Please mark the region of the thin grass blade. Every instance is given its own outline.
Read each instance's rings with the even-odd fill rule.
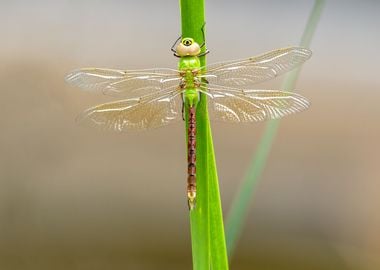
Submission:
[[[279,126],[280,120],[274,120],[267,123],[264,132],[258,145],[257,151],[254,154],[246,175],[241,184],[234,199],[227,217],[226,224],[226,234],[227,248],[230,259],[231,258],[244,225],[246,218],[250,202],[252,199],[255,188],[264,169],[275,137]],[[309,47],[319,21],[325,2],[324,0],[316,0],[310,15],[300,42],[300,46],[308,48]],[[282,89],[288,91],[292,91],[297,80],[300,71],[300,67],[292,72],[288,73],[283,82]]]

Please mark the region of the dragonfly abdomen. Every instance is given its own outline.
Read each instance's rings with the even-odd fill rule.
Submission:
[[[195,113],[196,115],[196,110],[194,106],[190,106],[189,109],[189,114],[188,119],[189,123],[188,128],[188,175],[187,188],[188,204],[191,211],[195,207],[196,189],[196,118]]]

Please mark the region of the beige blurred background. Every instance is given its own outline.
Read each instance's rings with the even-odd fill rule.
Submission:
[[[147,132],[127,134],[106,133],[82,127],[75,123],[75,116],[89,106],[111,100],[104,96],[83,92],[64,83],[64,73],[79,67],[94,66],[132,69],[158,67],[175,67],[177,61],[170,52],[170,46],[180,33],[178,1],[0,1],[0,270],[39,269],[191,269],[191,255],[188,216],[185,197],[185,157],[184,126],[179,124]],[[371,270],[380,269],[380,145],[380,106],[379,51],[380,1],[328,1],[312,43],[313,57],[305,64],[296,90],[312,101],[311,110],[283,120],[266,169],[257,187],[246,225],[232,262],[232,269],[309,269],[361,269]],[[247,57],[280,47],[298,44],[314,1],[210,1],[206,3],[209,62]],[[226,214],[239,184],[244,176],[263,130],[264,124],[236,125],[212,123],[223,204]],[[278,88],[281,84],[281,78],[264,85],[269,88]]]

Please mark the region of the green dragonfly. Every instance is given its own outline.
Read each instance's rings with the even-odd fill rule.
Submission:
[[[121,70],[98,68],[87,68],[75,70],[66,76],[66,81],[81,88],[92,91],[100,91],[104,94],[123,99],[117,101],[103,104],[87,109],[78,117],[79,121],[86,124],[116,131],[139,130],[160,127],[184,118],[185,113],[188,117],[188,168],[187,191],[189,209],[194,209],[196,194],[196,107],[201,98],[207,96],[208,108],[211,119],[237,123],[253,122],[279,118],[305,109],[309,106],[309,102],[299,94],[276,90],[255,90],[250,88],[255,84],[274,78],[297,67],[311,57],[311,51],[305,48],[297,47],[289,47],[271,51],[261,55],[240,60],[227,61],[206,66],[201,66],[199,57],[205,55],[209,51],[201,52],[205,44],[200,45],[189,37],[184,38],[180,37],[171,48],[175,56],[180,57],[178,69],[161,68],[138,70]]]

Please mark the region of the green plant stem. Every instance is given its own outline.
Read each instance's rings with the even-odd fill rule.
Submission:
[[[196,150],[197,164],[197,190],[196,207],[190,213],[190,219],[193,263],[193,269],[198,270],[216,269],[220,270],[224,270],[228,269],[228,263],[224,232],[222,212],[217,172],[212,137],[207,108],[207,97],[201,93],[201,100],[197,106],[196,113],[196,126],[197,132],[196,136],[197,144]],[[204,42],[201,30],[205,22],[204,15],[204,0],[180,0],[182,31],[182,37],[192,37],[199,45]],[[200,58],[202,67],[207,63],[204,56]],[[188,125],[186,124],[186,132]]]
[[[243,181],[240,186],[231,206],[226,223],[226,230],[227,248],[230,259],[235,247],[238,239],[241,233],[245,221],[249,206],[255,188],[265,166],[275,137],[280,124],[280,120],[274,120],[267,123],[263,134],[251,162],[247,173]],[[300,46],[305,47],[309,47],[316,28],[325,2],[324,0],[316,0],[310,15],[300,42]],[[300,71],[300,67],[291,72],[286,76],[282,85],[282,89],[289,91],[293,91],[297,79]]]

